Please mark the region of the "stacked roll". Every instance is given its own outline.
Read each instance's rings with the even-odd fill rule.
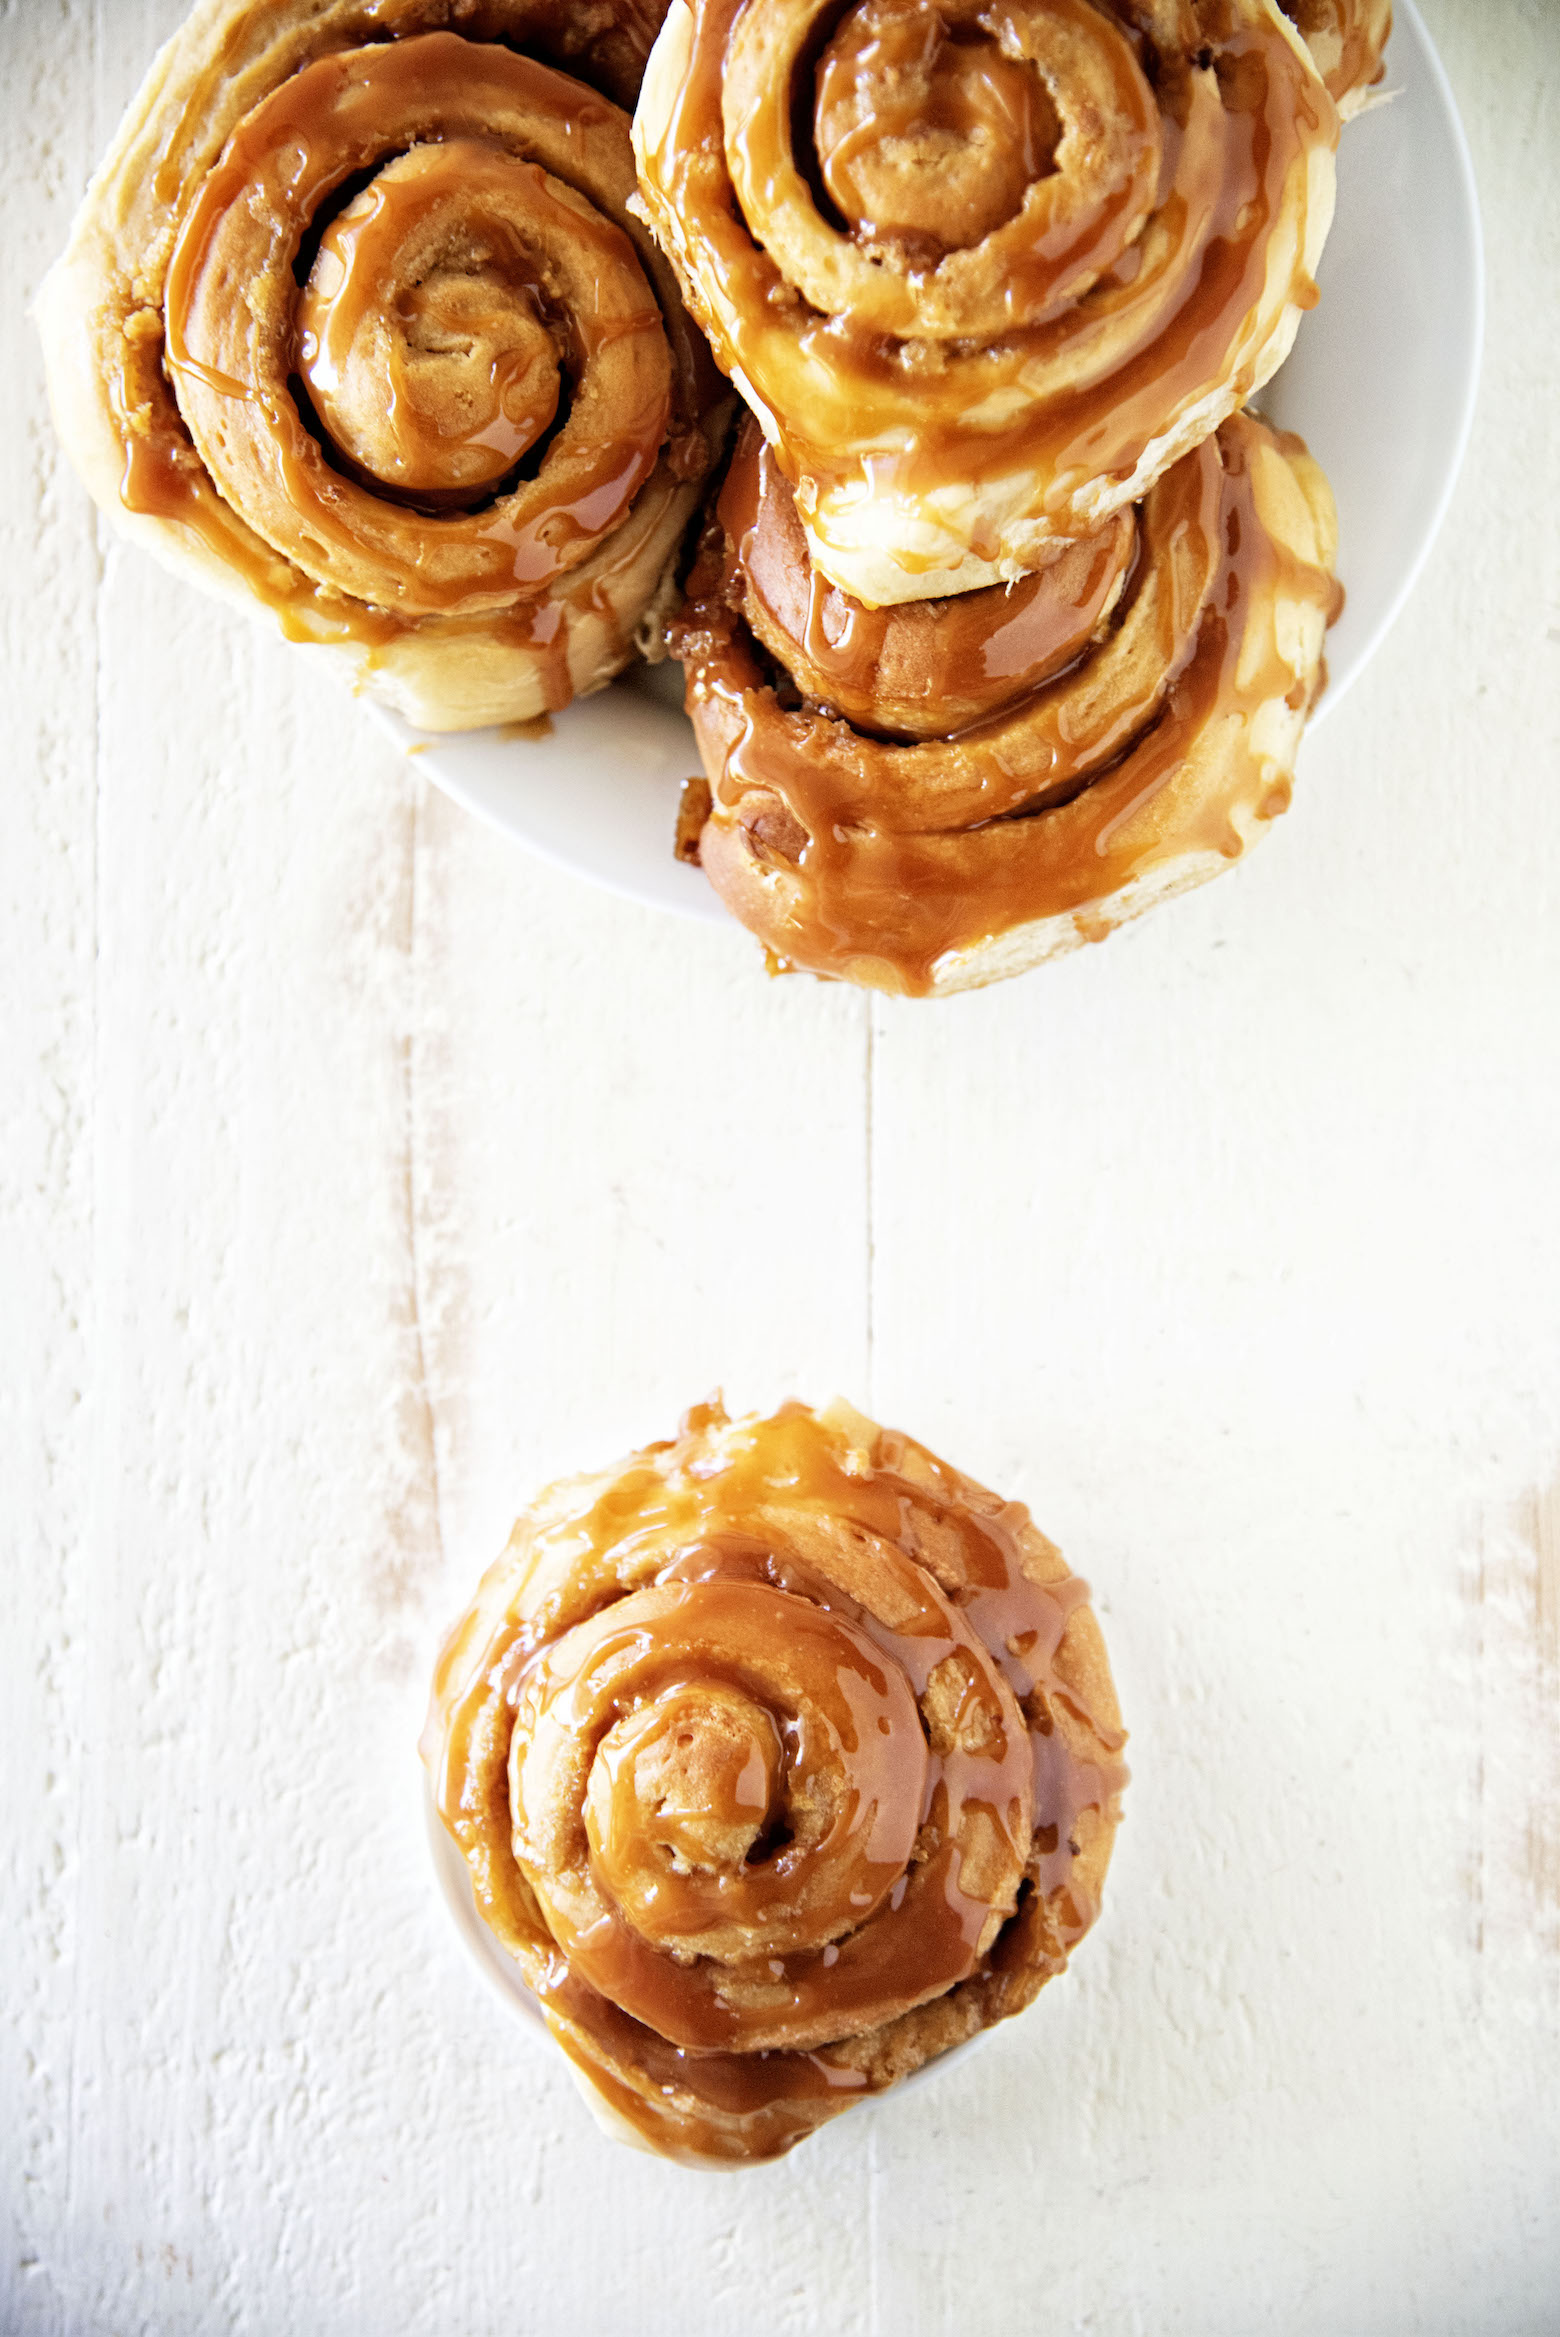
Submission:
[[[692,801],[688,845],[777,962],[912,994],[972,987],[1070,947],[1229,864],[1287,801],[1298,739],[1322,678],[1337,528],[1326,483],[1303,449],[1244,412],[1292,346],[1332,216],[1339,115],[1378,71],[1387,13],[1378,0],[1296,0],[1298,23],[1267,0],[859,0],[674,0],[648,65],[634,130],[644,208],[690,305],[753,417],[702,546],[679,643],[710,793]]]

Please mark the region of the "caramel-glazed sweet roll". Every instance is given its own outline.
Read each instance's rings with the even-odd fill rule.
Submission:
[[[1267,380],[1290,348],[1332,216],[1338,113],[1302,39],[1270,0],[855,0],[842,11],[819,0],[673,0],[647,72],[634,127],[644,207],[721,362],[760,421],[795,495],[816,564],[830,581],[870,606],[970,590],[1039,567],[1050,546],[1130,504]]]
[[[1240,414],[1163,476],[1142,501],[1013,586],[874,612],[836,590],[811,562],[790,490],[754,425],[745,422],[673,635],[711,791],[693,850],[725,902],[782,965],[915,996],[981,986],[1076,946],[1226,867],[1287,804],[1300,733],[1323,678],[1324,634],[1341,601],[1332,573],[1336,526],[1330,489],[1299,441]]]
[[[157,61],[39,299],[52,394],[65,443],[100,503],[154,550],[275,615],[289,637],[344,649],[377,695],[421,725],[442,730],[535,717],[612,678],[665,609],[674,561],[719,440],[720,384],[681,306],[671,273],[629,206],[634,180],[627,113],[658,18],[641,5],[543,7],[519,0],[206,0]]]
[[[818,2125],[1029,2003],[1095,1919],[1124,1784],[1118,1705],[1086,1591],[1023,1510],[841,1404],[819,1415],[792,1403],[770,1418],[730,1421],[717,1404],[691,1411],[676,1441],[650,1446],[613,1471],[555,1486],[524,1517],[440,1659],[424,1748],[440,1813],[468,1863],[478,1910],[517,1964],[608,2127],[675,2160],[730,2165],[779,2156]]]

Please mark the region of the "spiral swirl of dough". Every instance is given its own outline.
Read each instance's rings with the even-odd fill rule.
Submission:
[[[910,995],[980,986],[1067,950],[1227,866],[1287,803],[1299,736],[1323,677],[1323,641],[1339,601],[1331,572],[1336,530],[1330,491],[1300,443],[1240,414],[1163,476],[1136,509],[1059,551],[1020,586],[872,613],[818,575],[775,458],[745,423],[674,634],[712,794],[696,854],[726,903],[782,964]]]
[[[517,1959],[555,2034],[617,2120],[666,2155],[720,2162],[774,2156],[840,2110],[1030,2000],[1092,1918],[1116,1820],[1121,1736],[1102,1647],[1081,1587],[1021,1511],[840,1405],[822,1416],[792,1404],[770,1419],[730,1422],[717,1406],[691,1413],[680,1437],[603,1476],[554,1488],[524,1519],[442,1659],[425,1745],[442,1813],[467,1859],[481,1913]]]
[[[816,563],[829,580],[869,606],[940,597],[1038,568],[1050,546],[1128,505],[1262,385],[1289,350],[1331,219],[1338,115],[1303,42],[1272,0],[856,0],[841,14],[817,0],[672,0],[634,117],[643,204],[716,354],[760,421],[794,490]]]
[[[292,637],[345,647],[375,694],[432,729],[533,718],[610,679],[669,600],[672,565],[718,442],[718,382],[682,309],[671,274],[629,206],[634,177],[627,116],[614,100],[546,60],[557,56],[631,95],[654,22],[630,8],[539,10],[532,0],[206,0],[153,69],[40,302],[54,398],[66,442],[103,505],[206,581],[269,606]]]

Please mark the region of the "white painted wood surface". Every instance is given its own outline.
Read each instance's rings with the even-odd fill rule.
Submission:
[[[7,1918],[0,1972],[1,2325],[7,2332],[828,2333],[886,2337],[1005,2328],[1182,2337],[1522,2337],[1560,2330],[1560,454],[1560,11],[1551,0],[1425,0],[1475,145],[1493,270],[1487,383],[1471,462],[1434,562],[1381,659],[1305,754],[1296,809],[1248,868],[1099,949],[1009,989],[926,1009],[765,978],[745,937],[661,920],[527,861],[425,791],[328,675],[109,544],[53,447],[23,307],[178,0],[9,0],[0,10],[5,176],[0,1020],[0,1505],[9,1587],[0,1659]],[[717,2179],[665,2169],[600,2142],[568,2083],[469,1970],[428,1880],[413,1746],[435,1641],[537,1482],[656,1433],[717,1382],[741,1405],[839,1389],[1026,1499],[1097,1588],[1134,1737],[1135,1782],[1103,1927],[1037,2009],[909,2098],[845,2120],[777,2168]]]

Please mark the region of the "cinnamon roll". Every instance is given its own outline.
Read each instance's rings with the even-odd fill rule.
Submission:
[[[793,1402],[771,1417],[729,1420],[717,1403],[690,1411],[676,1440],[647,1447],[618,1468],[553,1487],[527,1512],[440,1659],[424,1748],[440,1811],[467,1863],[478,1910],[514,1960],[605,2122],[625,2138],[687,2163],[736,2164],[779,2156],[817,2126],[1029,2003],[1093,1922],[1119,1813],[1123,1735],[1103,1645],[1082,1585],[1018,1506],[989,1493],[915,1443],[838,1404],[819,1415]]]
[[[1371,89],[1381,80],[1392,15],[1390,0],[1280,0],[1281,7],[1303,36],[1343,120],[1349,120],[1369,102]]]
[[[1289,351],[1332,216],[1338,113],[1301,37],[1270,0],[852,0],[843,13],[821,0],[673,0],[647,70],[634,128],[644,208],[714,349],[772,443],[823,577],[867,605],[891,605],[1005,581],[1040,566],[1053,539],[1077,535],[1131,503],[1266,381]]]
[[[264,604],[289,637],[343,650],[375,694],[418,724],[440,730],[531,718],[609,680],[668,602],[672,567],[719,439],[720,383],[683,311],[669,270],[629,206],[634,176],[627,114],[657,20],[651,0],[543,7],[538,0],[204,0],[152,68],[39,299],[53,401],[65,444],[100,504],[147,546],[239,599]]]
[[[1329,487],[1299,440],[1240,414],[1169,470],[1141,501],[1016,583],[942,601],[872,612],[832,587],[813,564],[789,486],[753,423],[744,424],[673,635],[711,791],[696,854],[721,897],[782,965],[915,996],[980,986],[1072,948],[1228,866],[1288,803],[1298,738],[1323,677],[1324,634],[1341,601],[1332,574],[1336,522]]]

